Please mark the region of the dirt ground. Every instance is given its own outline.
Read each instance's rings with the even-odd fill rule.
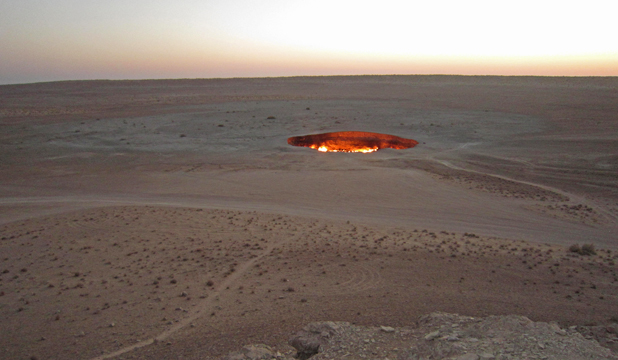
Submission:
[[[311,321],[345,321],[361,325],[408,326],[420,316],[437,310],[472,316],[507,314],[524,315],[535,321],[556,321],[563,325],[605,324],[618,319],[618,78],[593,78],[414,76],[362,76],[243,79],[63,82],[0,86],[0,347],[9,359],[49,359],[158,358],[215,359],[250,342],[283,346],[289,335]],[[333,131],[379,132],[417,140],[419,145],[409,150],[382,150],[368,154],[328,153],[287,145],[287,137]],[[569,245],[594,244],[597,255],[584,256],[568,251]]]

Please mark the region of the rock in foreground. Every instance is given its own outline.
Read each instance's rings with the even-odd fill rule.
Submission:
[[[245,347],[242,351],[228,355],[225,359],[232,360],[253,359],[309,359],[315,360],[328,359],[398,359],[402,360],[441,359],[474,360],[497,359],[548,359],[564,360],[587,359],[618,359],[610,349],[601,346],[597,341],[588,340],[573,328],[563,329],[555,323],[534,322],[524,316],[491,316],[484,318],[476,318],[444,313],[433,313],[421,317],[413,327],[392,328],[387,326],[370,327],[358,326],[345,322],[333,322],[311,323],[290,338],[289,343],[296,351],[288,351],[283,354],[263,345],[253,345]]]

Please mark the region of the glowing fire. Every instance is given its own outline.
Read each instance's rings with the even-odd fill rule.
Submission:
[[[289,145],[308,147],[323,152],[352,152],[371,153],[383,148],[404,149],[416,146],[418,142],[411,139],[407,139],[391,135],[375,133],[351,131],[345,132],[338,132],[318,134],[294,137],[288,139]]]
[[[336,148],[330,149],[326,146],[322,145],[322,146],[311,145],[313,146],[309,146],[310,148],[315,149],[316,149],[321,152],[355,152],[368,153],[377,151],[378,149],[377,147],[373,148],[354,148],[349,150],[337,149]]]

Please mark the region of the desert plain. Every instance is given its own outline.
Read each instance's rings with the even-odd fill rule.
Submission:
[[[361,325],[408,326],[422,314],[441,311],[473,316],[516,314],[562,326],[618,322],[618,78],[451,76],[337,76],[276,78],[121,81],[75,81],[0,86],[0,351],[5,359],[216,359],[246,344],[259,343],[285,348],[288,335],[313,321],[344,321]],[[406,150],[385,149],[369,154],[323,152],[287,145],[287,137],[335,131],[368,131],[415,139],[420,145]],[[584,255],[568,250],[574,244],[595,246],[595,255]]]

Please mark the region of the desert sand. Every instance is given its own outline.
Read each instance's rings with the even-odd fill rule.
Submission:
[[[618,320],[618,78],[489,77],[461,76],[360,76],[246,79],[118,81],[80,81],[0,86],[0,349],[6,359],[138,359],[155,358],[216,359],[246,344],[261,343],[285,348],[288,335],[312,321],[344,321],[360,325],[409,326],[421,315],[439,310],[469,316],[513,314],[564,325],[603,324]],[[338,131],[362,131],[389,134],[419,141],[416,147],[404,150],[384,149],[369,154],[328,153],[287,145],[287,137]],[[594,244],[597,255],[585,256],[567,250],[573,244]]]

